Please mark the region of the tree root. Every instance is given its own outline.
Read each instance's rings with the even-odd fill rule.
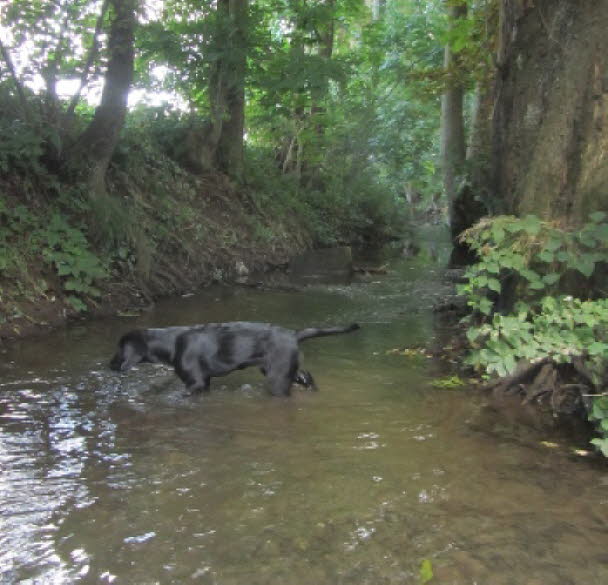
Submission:
[[[584,365],[582,359],[576,359],[575,363],[565,364],[557,364],[549,357],[534,363],[526,362],[521,362],[513,375],[495,380],[482,388],[489,391],[496,397],[507,394],[518,394],[522,396],[522,405],[532,404],[549,409],[554,416],[579,414],[583,415],[588,407],[588,401],[584,398],[590,391],[594,391],[595,387],[590,373]]]
[[[542,368],[542,366],[551,361],[550,358],[545,358],[539,361],[530,363],[525,361],[520,362],[517,367],[515,373],[510,376],[496,379],[483,386],[484,390],[504,391],[513,386],[524,383],[528,379],[534,377],[538,371]]]

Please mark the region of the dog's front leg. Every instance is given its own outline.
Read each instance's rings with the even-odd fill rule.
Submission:
[[[278,396],[289,396],[291,393],[291,387],[298,371],[297,351],[282,357],[278,359],[267,368],[267,378],[270,384],[270,390],[273,395]]]
[[[198,384],[186,385],[187,390],[190,395],[203,393],[204,392],[208,392],[210,384],[209,383],[209,378],[204,380],[203,384]]]
[[[178,362],[175,366],[175,373],[182,381],[184,383],[189,394],[208,392],[210,385],[210,376],[206,373],[198,362],[194,362],[186,365],[182,362]]]

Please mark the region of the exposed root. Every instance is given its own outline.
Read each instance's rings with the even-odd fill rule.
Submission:
[[[492,391],[494,396],[519,394],[522,398],[522,404],[532,404],[551,411],[554,416],[563,415],[584,414],[587,407],[587,400],[585,396],[596,390],[590,375],[581,360],[574,364],[558,364],[549,358],[536,362],[521,362],[513,375],[495,380],[486,385],[484,389]]]
[[[544,365],[550,361],[550,358],[545,358],[539,361],[530,363],[531,362],[521,361],[518,365],[514,374],[510,376],[502,378],[499,378],[488,383],[483,389],[489,390],[504,391],[513,386],[526,382],[526,380],[532,379],[542,367]]]
[[[388,267],[386,264],[379,267],[367,267],[353,266],[353,272],[362,274],[367,275],[384,275],[388,273]]]

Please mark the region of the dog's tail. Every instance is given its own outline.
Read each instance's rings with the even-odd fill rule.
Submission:
[[[308,328],[296,331],[296,337],[298,341],[301,341],[309,338],[333,335],[347,333],[354,331],[361,327],[356,323],[350,325],[345,327],[319,328]]]

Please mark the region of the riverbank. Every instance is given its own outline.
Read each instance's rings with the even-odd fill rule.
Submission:
[[[30,204],[22,191],[3,199],[0,209],[6,220],[4,259],[0,273],[0,341],[30,335],[60,325],[68,320],[113,314],[147,306],[160,297],[183,294],[215,281],[228,281],[254,270],[266,270],[284,262],[296,252],[312,245],[313,241],[310,233],[285,217],[270,217],[256,206],[252,198],[221,175],[198,177],[181,173],[180,180],[161,194],[142,193],[129,177],[125,180],[127,190],[121,198],[108,195],[106,202],[95,202],[82,213],[75,212],[73,199],[68,206],[47,193],[42,203]],[[91,221],[91,213],[98,219],[105,213],[106,226]],[[106,207],[102,213],[96,206]],[[122,186],[114,184],[117,192]]]
[[[192,174],[152,145],[138,144],[127,136],[125,146],[110,168],[106,193],[92,198],[87,188],[74,178],[52,174],[38,167],[38,172],[0,177],[0,342],[38,333],[71,320],[109,315],[149,306],[158,298],[189,293],[213,282],[232,282],[285,265],[289,258],[307,248],[355,242],[382,242],[399,235],[405,228],[405,219],[387,195],[382,201],[361,193],[348,199],[324,197],[298,186],[292,179],[261,163],[251,168],[246,181],[238,185],[223,174]]]

